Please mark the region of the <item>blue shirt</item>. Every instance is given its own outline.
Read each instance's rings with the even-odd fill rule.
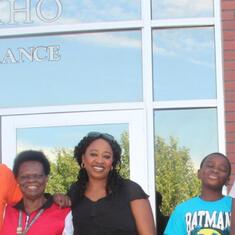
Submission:
[[[172,214],[163,235],[229,235],[230,229],[231,208],[232,202],[232,198],[229,196],[225,196],[219,200],[215,201],[207,201],[203,200],[199,197],[195,197],[188,200],[178,205],[175,209]]]

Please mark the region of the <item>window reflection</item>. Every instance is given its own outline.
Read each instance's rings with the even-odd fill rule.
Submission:
[[[199,182],[197,178],[197,170],[203,157],[212,152],[218,151],[218,139],[217,126],[216,109],[213,108],[209,109],[177,110],[156,111],[154,119],[155,123],[155,157],[156,187],[163,197],[163,201],[162,210],[165,215],[169,215],[178,203],[198,194],[199,192]]]
[[[183,18],[202,17],[212,17],[213,15],[213,0],[200,0],[196,1],[186,0],[182,1],[168,0],[152,0],[152,11],[153,19],[164,19],[169,18],[167,19],[179,18]]]
[[[58,36],[2,39],[0,41],[0,56],[1,78],[0,107],[64,105],[95,103],[120,102],[134,102],[142,100],[141,34],[137,31],[132,31],[128,32],[120,32],[79,34]],[[10,93],[9,90],[15,94]]]
[[[198,99],[207,99],[216,98],[216,82],[215,65],[214,32],[213,28],[186,28],[182,29],[166,29],[153,31],[153,51],[154,83],[154,100],[175,100]]]
[[[128,130],[128,124],[98,124],[96,125],[82,125],[64,126],[44,127],[22,128],[17,128],[17,152],[29,149],[35,149],[40,150],[40,149],[53,155],[53,151],[57,148],[62,148],[73,149],[76,144],[88,133],[92,131],[95,131],[104,133],[108,133],[114,136],[117,141],[120,142],[122,137]]]
[[[197,168],[200,161],[205,155],[213,151],[218,151],[217,121],[217,114],[215,108],[211,108],[209,109],[175,110],[155,111],[155,137],[159,136],[165,140],[163,141],[169,142],[171,137],[176,141],[179,146],[184,147],[189,150],[193,162],[196,168]]]
[[[49,0],[45,1],[41,0],[28,0],[16,1],[2,0],[0,3],[0,28],[21,27],[44,25],[55,25],[70,24],[92,22],[117,21],[118,20],[135,20],[140,19],[141,15],[140,10],[140,0],[135,0],[131,1],[125,0],[111,0],[107,1],[99,0],[82,0],[78,1],[74,0],[67,1],[59,0]]]

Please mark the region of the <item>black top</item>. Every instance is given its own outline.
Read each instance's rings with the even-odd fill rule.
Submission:
[[[169,216],[165,216],[160,210],[159,208],[156,213],[157,217],[157,232],[158,230],[157,234],[159,235],[163,235],[165,229],[169,219]]]
[[[120,187],[118,192],[113,195],[112,193],[107,196],[96,201],[92,201],[86,197],[85,197],[78,203],[76,207],[72,208],[74,231],[74,235],[138,235],[134,218],[132,214],[130,205],[130,201],[137,199],[145,199],[149,197],[138,184],[130,180],[124,180]]]

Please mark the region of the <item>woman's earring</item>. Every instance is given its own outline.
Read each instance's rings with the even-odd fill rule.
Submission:
[[[81,166],[83,168],[85,168],[85,165],[82,161]]]

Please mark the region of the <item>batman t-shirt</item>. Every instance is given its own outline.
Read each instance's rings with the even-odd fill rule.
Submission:
[[[229,235],[230,231],[231,206],[232,202],[232,198],[229,196],[225,196],[217,201],[207,201],[203,200],[199,197],[195,197],[184,202],[178,205],[175,209],[172,214],[163,235]]]

